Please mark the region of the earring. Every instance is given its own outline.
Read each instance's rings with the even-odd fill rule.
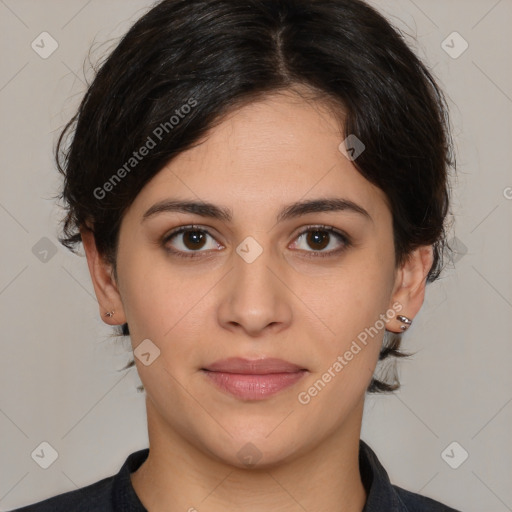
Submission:
[[[404,331],[409,328],[412,323],[412,320],[407,317],[402,315],[398,315],[396,319],[403,323],[400,327],[401,330]]]
[[[111,317],[114,315],[114,311],[110,311],[112,312],[106,312],[105,315],[106,316],[110,318]]]

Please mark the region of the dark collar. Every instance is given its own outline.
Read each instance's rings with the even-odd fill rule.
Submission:
[[[398,495],[395,489],[392,485],[386,471],[371,448],[362,440],[360,440],[359,459],[360,472],[362,481],[367,493],[367,500],[362,512],[380,512],[390,510],[397,512],[409,512]]]

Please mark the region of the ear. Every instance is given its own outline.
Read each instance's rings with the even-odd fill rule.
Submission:
[[[421,246],[411,252],[396,274],[395,283],[390,305],[398,303],[402,306],[398,314],[413,320],[419,311],[423,303],[425,294],[427,275],[433,264],[433,247],[430,245],[426,246]],[[400,333],[403,332],[400,327],[404,324],[395,317],[385,326],[388,331]]]
[[[102,320],[109,325],[120,325],[126,323],[126,319],[124,310],[117,284],[113,276],[112,268],[98,252],[95,241],[93,232],[89,227],[80,227],[80,231],[89,269],[98,303]],[[107,317],[105,313],[114,311],[113,317]]]

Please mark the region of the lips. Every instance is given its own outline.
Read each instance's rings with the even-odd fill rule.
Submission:
[[[290,373],[299,371],[304,369],[294,364],[280,359],[270,358],[251,360],[240,358],[229,358],[214,363],[205,368],[206,370],[226,373],[247,374],[257,374],[261,375],[277,373]]]
[[[224,392],[243,400],[261,400],[274,395],[293,385],[303,378],[307,370],[295,364],[280,359],[270,358],[251,360],[240,358],[231,358],[218,361],[202,369],[207,378],[219,389]]]

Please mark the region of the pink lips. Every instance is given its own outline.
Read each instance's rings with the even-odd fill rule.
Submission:
[[[209,378],[222,390],[244,400],[261,400],[273,395],[284,389],[293,385],[305,375],[306,370],[296,365],[283,360],[271,358],[252,360],[240,358],[230,358],[216,362],[203,369],[205,374]]]

